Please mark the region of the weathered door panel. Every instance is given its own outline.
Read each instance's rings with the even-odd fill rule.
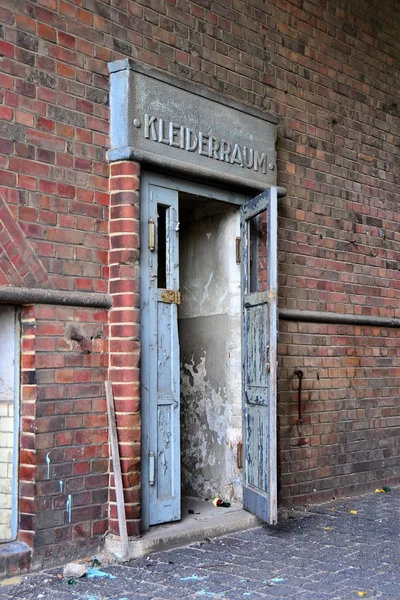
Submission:
[[[245,509],[255,514],[268,523],[275,523],[277,519],[276,439],[277,353],[277,195],[276,188],[270,188],[243,206],[241,210],[242,260],[243,352],[244,460],[244,479],[243,502]]]
[[[145,530],[151,525],[180,519],[180,435],[179,412],[179,349],[177,315],[177,304],[179,300],[178,196],[177,191],[151,183],[151,177],[144,176],[142,180],[141,209],[141,324],[142,358],[141,363],[142,397],[142,525]]]

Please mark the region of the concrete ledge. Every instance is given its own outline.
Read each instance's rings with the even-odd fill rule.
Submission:
[[[23,542],[15,541],[17,542],[0,543],[0,577],[10,576],[29,571],[31,558],[31,548]]]
[[[98,308],[110,308],[112,305],[112,297],[106,294],[87,292],[76,292],[62,291],[51,289],[31,288],[8,286],[0,286],[0,304],[44,304],[91,307]]]
[[[241,509],[224,513],[223,509],[219,509],[218,516],[213,516],[204,520],[188,519],[178,522],[153,527],[140,538],[130,538],[129,543],[129,552],[126,560],[143,557],[151,553],[183,546],[209,538],[217,537],[257,527],[263,524],[257,517]],[[109,535],[105,541],[105,552],[113,559],[122,557],[120,537]]]

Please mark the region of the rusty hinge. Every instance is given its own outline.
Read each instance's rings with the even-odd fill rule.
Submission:
[[[182,298],[181,294],[179,291],[171,290],[164,290],[161,294],[161,300],[166,303],[175,304],[181,304]]]
[[[237,443],[237,465],[238,469],[242,469],[243,467],[243,445],[241,441]]]
[[[149,249],[150,251],[154,251],[155,247],[155,224],[153,219],[149,219],[148,224],[148,243]]]
[[[239,264],[241,263],[241,238],[239,237],[237,237],[235,241],[236,241],[236,247],[235,245],[236,255],[236,263]]]

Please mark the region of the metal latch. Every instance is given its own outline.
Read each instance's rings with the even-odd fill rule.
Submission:
[[[154,251],[155,247],[155,224],[153,219],[149,219],[148,224],[148,241],[149,249],[150,251]]]
[[[235,246],[236,260],[236,264],[240,264],[241,262],[241,238],[239,237],[237,237],[235,241]]]
[[[175,304],[181,304],[182,298],[181,294],[179,291],[171,290],[164,290],[161,294],[161,300],[166,303]]]
[[[155,484],[155,457],[153,452],[149,452],[149,485],[152,486]]]

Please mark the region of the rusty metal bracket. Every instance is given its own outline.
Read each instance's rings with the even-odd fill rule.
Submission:
[[[302,413],[302,381],[304,374],[303,370],[297,369],[296,369],[294,373],[298,378],[299,382],[298,387],[298,413],[299,419],[298,417],[298,422],[301,423],[303,422]]]
[[[237,465],[238,469],[242,469],[243,467],[243,444],[240,440],[237,445]]]
[[[171,290],[164,290],[161,294],[161,300],[166,303],[175,304],[181,304],[182,300],[182,297],[180,292],[179,291]]]
[[[240,237],[236,237],[235,244],[236,262],[236,264],[240,264],[241,262],[241,239]]]

